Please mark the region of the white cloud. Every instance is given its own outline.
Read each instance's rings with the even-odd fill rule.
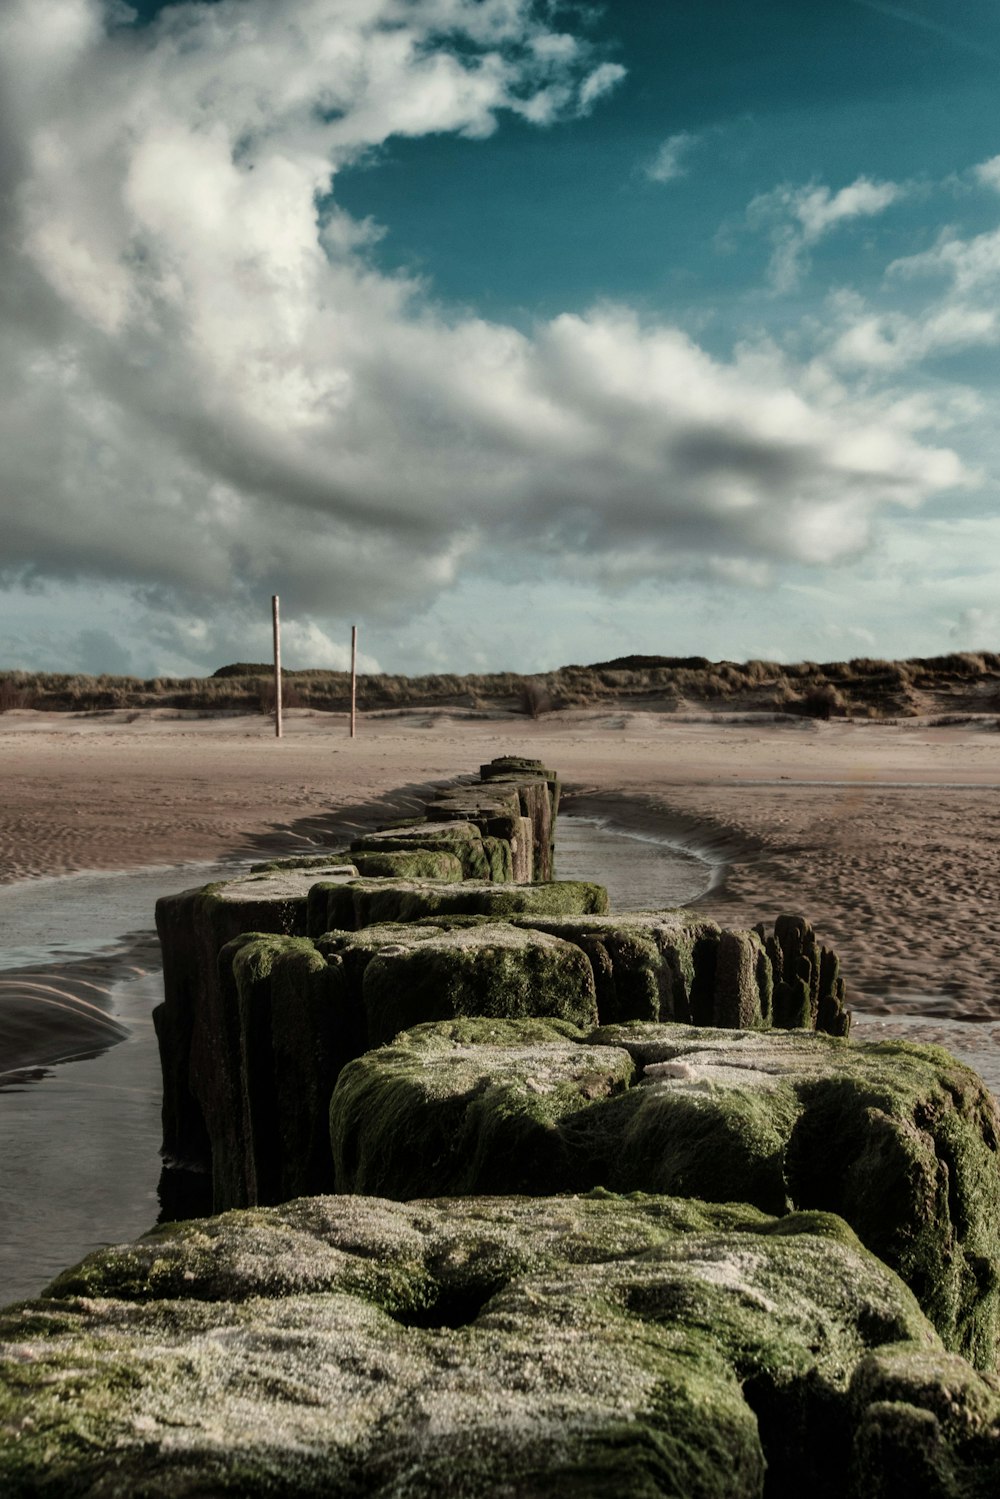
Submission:
[[[959,294],[975,293],[994,286],[1000,277],[1000,228],[964,240],[952,232],[944,232],[931,250],[896,260],[889,265],[889,273],[904,278],[940,274],[949,280],[954,291]]]
[[[1000,227],[965,239],[954,228],[943,229],[931,249],[891,261],[886,271],[889,288],[912,288],[922,280],[943,283],[942,290],[934,287],[917,312],[874,309],[849,296],[841,301],[838,319],[841,326],[832,347],[833,360],[845,367],[865,367],[886,371],[902,371],[930,357],[1000,344],[1000,314],[997,307],[997,291],[1000,286]]]
[[[662,143],[652,158],[645,163],[643,169],[645,175],[651,180],[658,183],[666,183],[683,177],[688,171],[685,159],[700,138],[690,132],[681,132],[671,136]]]
[[[851,221],[877,216],[906,193],[904,185],[890,182],[875,182],[865,177],[861,177],[835,193],[825,185],[812,184],[798,187],[785,185],[754,198],[748,206],[747,217],[751,227],[768,229],[774,246],[770,267],[771,281],[777,291],[786,292],[796,287],[808,263],[808,252],[838,226]]]
[[[282,664],[289,669],[324,668],[335,670],[349,670],[351,662],[351,650],[349,641],[336,641],[314,620],[292,620],[283,621],[281,630]],[[358,647],[358,670],[376,674],[382,670],[377,659]]]
[[[970,479],[954,452],[921,441],[914,413],[774,365],[750,351],[715,359],[677,330],[613,306],[563,314],[529,333],[435,306],[418,283],[377,273],[366,256],[377,228],[353,221],[329,196],[339,168],[399,134],[489,135],[504,109],[541,123],[586,110],[621,77],[578,40],[548,30],[528,0],[240,0],[170,5],[148,29],[103,28],[98,0],[54,0],[43,28],[29,0],[13,0],[0,23],[0,48],[19,174],[7,236],[0,375],[5,567],[37,577],[111,579],[137,589],[175,657],[211,650],[211,628],[253,616],[254,602],[276,590],[304,628],[331,612],[401,619],[488,557],[493,565],[602,579],[668,576],[678,563],[757,581],[781,558],[823,564],[857,554],[883,506],[912,504]],[[803,248],[841,222],[881,211],[901,189],[860,179],[848,189],[791,189],[777,206]],[[200,622],[201,636],[172,632],[172,616]],[[314,635],[305,644],[330,658],[335,646]]]
[[[996,191],[1000,191],[1000,154],[974,166],[974,174],[980,183]]]
[[[592,71],[583,81],[579,89],[579,103],[582,112],[587,113],[593,108],[594,104],[612,90],[626,75],[626,70],[619,64],[604,62]]]

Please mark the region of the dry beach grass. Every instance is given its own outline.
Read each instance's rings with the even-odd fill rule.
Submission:
[[[725,876],[699,904],[731,925],[769,919],[782,910],[802,911],[841,952],[856,1004],[979,1018],[999,1018],[1000,926],[996,919],[996,875],[1000,828],[1000,737],[986,721],[934,726],[930,721],[766,721],[752,715],[702,718],[651,712],[570,709],[531,721],[508,713],[485,717],[424,710],[366,717],[352,742],[343,715],[293,711],[278,742],[264,716],[211,718],[126,710],[98,715],[13,711],[0,718],[0,751],[5,769],[0,804],[0,882],[88,869],[115,869],[209,858],[275,840],[308,848],[331,820],[398,790],[463,775],[497,753],[538,755],[559,770],[579,809],[676,836],[726,862]]]

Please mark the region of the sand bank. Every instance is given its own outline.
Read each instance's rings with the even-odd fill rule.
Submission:
[[[81,716],[18,711],[0,718],[0,883],[85,869],[118,869],[325,842],[331,823],[363,819],[372,804],[407,786],[413,791],[465,774],[500,752],[540,756],[559,770],[578,809],[672,834],[718,861],[717,878],[698,906],[731,925],[771,919],[781,910],[802,911],[839,950],[856,1003],[957,1016],[999,1018],[1000,924],[996,919],[995,874],[1000,843],[1000,734],[973,725],[934,727],[916,720],[899,723],[683,721],[669,714],[573,710],[532,720],[471,718],[421,711],[362,719],[357,739],[350,741],[343,716],[292,712],[281,742],[263,717],[181,718],[131,712]]]

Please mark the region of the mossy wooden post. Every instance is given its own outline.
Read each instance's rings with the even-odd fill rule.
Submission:
[[[356,687],[357,639],[357,626],[353,624],[351,642],[351,700],[350,723],[350,736],[352,740],[356,735]]]
[[[275,723],[276,737],[282,738],[282,694],[281,683],[280,638],[279,595],[273,595],[272,600],[274,658],[275,688]]]

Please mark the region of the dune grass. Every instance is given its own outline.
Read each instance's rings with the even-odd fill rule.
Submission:
[[[358,677],[358,707],[366,712],[416,708],[471,711],[503,710],[535,718],[567,708],[624,706],[666,712],[691,709],[760,711],[809,717],[896,718],[920,714],[1000,714],[1000,654],[984,651],[893,661],[865,658],[824,663],[713,662],[701,657],[628,656],[589,665],[570,665],[545,673],[436,674],[410,677],[386,672]],[[26,708],[82,712],[153,708],[252,713],[273,711],[273,672],[268,663],[234,663],[205,678],[153,678],[0,670],[0,712]],[[347,671],[307,669],[283,672],[284,706],[334,712],[349,711],[351,681]]]

